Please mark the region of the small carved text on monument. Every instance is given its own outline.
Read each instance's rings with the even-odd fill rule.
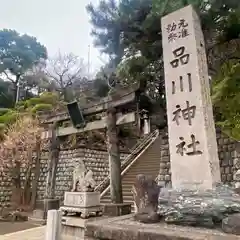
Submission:
[[[172,67],[172,68],[176,68],[179,67],[179,63],[181,63],[181,65],[184,65],[188,63],[190,58],[190,55],[185,53],[185,48],[186,47],[182,46],[178,48],[173,51],[174,58],[175,59],[170,62],[170,63]]]
[[[172,22],[170,25],[169,23],[166,29],[168,34],[168,43],[173,42],[177,39],[180,38],[184,38],[188,36],[189,36],[188,24],[185,19],[181,19],[177,22]]]
[[[179,118],[181,118],[181,115],[184,120],[187,120],[189,125],[192,125],[192,120],[195,116],[196,110],[196,106],[192,105],[191,107],[188,100],[187,102],[186,100],[186,108],[182,109],[181,109],[180,105],[176,105],[177,110],[173,112],[174,117],[173,120],[174,121],[175,121],[177,125],[180,125]]]
[[[192,92],[193,87],[192,86],[192,82],[191,73],[187,73],[188,87],[188,91],[191,92]],[[179,81],[180,91],[183,92],[184,90],[184,81],[182,81],[186,78],[183,79],[183,76],[179,76]],[[172,94],[175,94],[176,92],[176,85],[175,81],[172,81]]]
[[[197,145],[198,145],[201,143],[197,140],[196,139],[195,135],[192,134],[191,137],[191,143],[189,144],[186,143],[183,137],[181,137],[179,138],[181,142],[177,145],[176,146],[177,150],[176,153],[181,154],[179,155],[183,156],[185,152],[186,154],[186,155],[190,156],[197,155],[201,155],[203,152],[197,149]],[[189,148],[189,152],[188,150]]]

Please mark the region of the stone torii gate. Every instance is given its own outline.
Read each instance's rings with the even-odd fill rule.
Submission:
[[[141,90],[138,84],[130,88],[121,89],[116,93],[102,99],[99,103],[84,107],[85,108],[80,109],[76,101],[68,104],[68,113],[63,113],[49,118],[42,122],[46,124],[57,123],[58,127],[54,130],[57,138],[73,134],[82,133],[88,131],[97,130],[107,128],[107,137],[109,158],[110,176],[110,185],[111,199],[112,203],[118,204],[123,202],[121,178],[121,166],[117,126],[130,123],[135,123],[140,131],[142,130],[146,135],[150,131],[149,126],[149,122],[147,121],[146,108],[152,104],[149,99]],[[93,116],[100,113],[106,113],[106,115],[99,120],[91,121],[88,122],[84,120],[89,116]],[[73,126],[63,127],[59,126],[60,123],[68,121],[70,119]],[[143,111],[145,112],[144,119],[142,116]],[[142,120],[143,124],[140,123]]]

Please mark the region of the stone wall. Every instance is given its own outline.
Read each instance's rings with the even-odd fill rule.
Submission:
[[[61,199],[63,199],[64,191],[68,191],[71,189],[72,179],[72,171],[75,164],[81,157],[86,164],[88,169],[92,169],[97,183],[99,183],[109,174],[108,159],[108,155],[106,151],[102,151],[83,148],[78,148],[71,150],[62,150],[60,153],[59,165],[57,170],[56,189],[56,196]],[[240,169],[240,144],[230,139],[226,136],[218,131],[217,134],[217,139],[221,171],[221,175],[223,183],[234,183],[236,179],[234,179],[234,173]],[[171,177],[170,164],[168,140],[167,131],[163,131],[161,134],[161,153],[159,157],[159,174],[158,178],[159,184],[163,185],[171,183]],[[7,174],[0,170],[0,205],[9,203],[11,195],[11,179]],[[41,161],[40,176],[38,186],[38,199],[43,199],[46,181],[47,172],[48,152],[42,152]],[[121,158],[123,159],[128,155],[122,153]],[[22,168],[22,176],[24,176],[23,170]]]
[[[0,207],[6,203],[8,203],[10,201],[12,190],[11,192],[11,188],[12,182],[11,184],[11,179],[7,173],[8,172],[6,172],[2,170],[0,172]]]
[[[76,164],[80,158],[85,162],[86,168],[92,170],[97,184],[104,180],[104,178],[108,176],[109,172],[108,159],[108,154],[106,151],[90,149],[82,148],[67,150],[60,150],[58,169],[57,167],[56,185],[55,192],[57,198],[63,199],[65,191],[70,191],[72,187],[72,172]],[[10,201],[12,193],[12,184],[10,175],[5,171],[0,171],[0,207],[8,205]],[[37,199],[40,200],[44,198],[44,194],[46,182],[47,174],[47,167],[49,155],[47,151],[43,151],[41,154],[41,158],[40,165],[41,163],[40,171],[40,175],[38,183]],[[25,175],[24,172],[25,169],[21,168],[21,177],[23,181]],[[121,161],[129,154],[123,152],[121,155]]]
[[[57,171],[55,193],[57,197],[63,200],[65,190],[66,191],[70,191],[72,187],[72,172],[77,162],[81,159],[83,160],[87,169],[92,169],[94,178],[97,183],[98,184],[106,178],[109,174],[108,158],[108,154],[106,151],[102,151],[90,149],[82,148],[77,149],[69,150],[64,150],[60,151],[59,160]],[[43,199],[44,195],[47,173],[48,152],[42,153],[41,162],[40,177],[38,187],[38,198],[39,200]],[[128,154],[121,153],[121,159],[124,159]]]
[[[229,137],[217,130],[217,139],[219,159],[220,160],[221,176],[222,182],[228,184],[233,184],[235,181],[234,177],[234,173],[239,169],[240,169],[240,149],[238,146],[239,144],[235,141],[230,139]],[[159,172],[158,181],[160,185],[171,184],[170,156],[167,131],[166,130],[161,132],[162,141],[161,148],[161,153],[160,168]]]
[[[3,206],[7,206],[10,203],[12,195],[13,186],[12,179],[10,172],[8,168],[2,168],[4,169],[0,169],[0,209],[2,205]],[[23,167],[21,167],[20,172],[21,186],[23,189],[24,182],[25,184],[26,175],[26,171],[27,169]],[[34,173],[32,171],[30,178],[32,181],[34,177]],[[35,167],[33,163],[33,168]]]

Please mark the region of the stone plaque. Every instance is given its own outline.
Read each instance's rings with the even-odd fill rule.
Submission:
[[[209,80],[204,40],[199,19],[192,6],[187,6],[162,18],[163,55],[164,57],[165,81],[168,123],[171,169],[172,177],[172,183],[174,188],[196,189],[211,189],[215,183],[220,182],[220,171],[217,147],[215,127],[211,102]]]
[[[100,204],[100,193],[98,192],[65,192],[64,201],[64,206],[76,207],[83,208],[99,206]]]

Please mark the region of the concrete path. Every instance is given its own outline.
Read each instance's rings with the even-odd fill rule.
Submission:
[[[7,234],[0,236],[0,240],[44,240],[45,234],[45,226],[40,226],[42,227],[38,227],[25,230],[9,234]]]

